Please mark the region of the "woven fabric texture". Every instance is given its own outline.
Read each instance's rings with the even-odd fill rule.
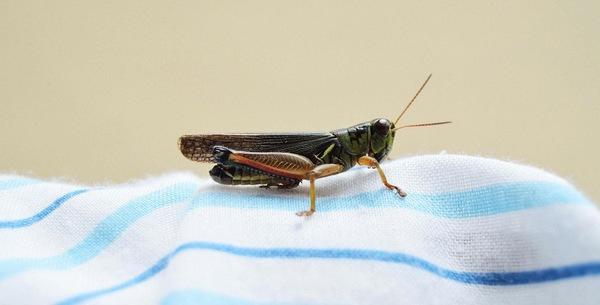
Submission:
[[[37,304],[245,304],[260,305],[289,304],[600,304],[600,211],[566,180],[536,168],[485,158],[443,154],[414,157],[388,162],[383,165],[389,181],[402,187],[408,194],[404,199],[383,187],[375,170],[359,168],[317,181],[317,212],[310,218],[298,218],[293,212],[306,209],[309,203],[307,183],[291,190],[222,186],[189,173],[174,173],[119,185],[86,186],[56,181],[45,181],[14,175],[0,175],[0,305]]]

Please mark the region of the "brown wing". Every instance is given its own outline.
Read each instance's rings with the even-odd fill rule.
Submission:
[[[310,158],[319,153],[333,143],[337,141],[335,136],[330,133],[293,133],[267,134],[218,134],[196,135],[185,135],[179,138],[179,146],[182,153],[185,157],[194,161],[205,162],[213,162],[212,148],[215,146],[223,146],[235,150],[240,150],[254,152],[288,152],[306,156]]]

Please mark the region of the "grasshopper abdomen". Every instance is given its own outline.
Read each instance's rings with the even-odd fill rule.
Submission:
[[[222,164],[216,164],[208,173],[215,182],[226,185],[252,185],[273,186],[277,186],[281,188],[290,188],[298,186],[300,184],[300,180],[284,177],[274,175],[258,170],[246,166],[238,165],[226,166]]]

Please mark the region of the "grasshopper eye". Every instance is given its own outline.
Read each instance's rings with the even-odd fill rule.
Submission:
[[[381,120],[376,121],[373,126],[376,133],[382,136],[386,136],[389,132],[391,127],[391,124],[389,120],[383,119],[379,119]]]

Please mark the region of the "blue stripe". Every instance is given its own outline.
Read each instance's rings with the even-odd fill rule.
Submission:
[[[17,258],[0,261],[0,280],[28,270],[39,269],[63,269],[70,268],[93,258],[120,236],[129,226],[140,218],[159,208],[192,198],[192,208],[211,206],[269,209],[280,209],[296,211],[306,208],[308,198],[274,196],[265,191],[265,195],[246,195],[235,193],[201,193],[195,197],[197,183],[185,183],[154,192],[131,201],[106,218],[81,242],[63,254],[46,258]],[[514,183],[494,185],[466,191],[436,195],[411,194],[404,199],[397,198],[395,194],[386,190],[365,193],[347,197],[323,198],[319,202],[318,212],[362,208],[385,207],[408,208],[418,210],[437,216],[455,218],[480,216],[553,204],[576,204],[589,203],[586,198],[572,188],[565,185],[539,182]]]
[[[415,210],[439,217],[450,218],[464,218],[485,216],[554,204],[592,204],[589,200],[574,188],[563,184],[544,182],[515,182],[490,185],[463,191],[431,195],[408,192],[408,196],[401,198],[393,192],[385,189],[340,197],[317,197],[317,209],[318,213],[365,208],[402,208]],[[191,202],[196,207],[216,206],[221,207],[295,211],[307,209],[308,197],[287,196],[275,195],[266,190],[263,194],[259,195],[239,193],[213,192],[198,193]]]
[[[110,287],[77,295],[58,303],[58,305],[72,305],[115,292],[138,284],[145,281],[166,269],[172,259],[182,252],[195,250],[214,251],[244,257],[258,258],[295,259],[355,260],[364,261],[371,261],[395,264],[406,265],[423,270],[440,277],[467,284],[498,286],[529,284],[554,281],[571,278],[600,275],[600,261],[520,272],[502,272],[480,273],[454,271],[434,264],[420,258],[403,253],[374,250],[334,248],[325,249],[309,248],[262,248],[240,247],[227,244],[206,242],[191,242],[182,245],[161,259],[149,269],[133,278],[120,284]]]
[[[221,305],[285,305],[283,304],[289,305],[289,303],[271,303],[255,302],[247,300],[207,292],[196,289],[191,289],[187,290],[174,291],[161,300],[160,305],[196,305],[200,304]]]
[[[130,201],[99,223],[85,239],[66,252],[56,256],[45,258],[19,258],[0,261],[0,279],[4,279],[28,270],[37,269],[66,269],[82,263],[96,256],[116,239],[134,222],[138,219],[159,208],[189,199],[197,189],[197,184],[193,183],[181,183],[153,192]]]
[[[74,197],[80,194],[84,193],[88,191],[87,189],[82,189],[70,192],[60,197],[53,201],[53,203],[35,215],[27,218],[15,220],[0,221],[0,228],[8,228],[12,229],[24,227],[29,226],[43,219],[59,207],[65,202]]]
[[[39,183],[40,181],[35,179],[18,177],[19,178],[12,178],[0,181],[0,191],[14,188],[31,184]]]

